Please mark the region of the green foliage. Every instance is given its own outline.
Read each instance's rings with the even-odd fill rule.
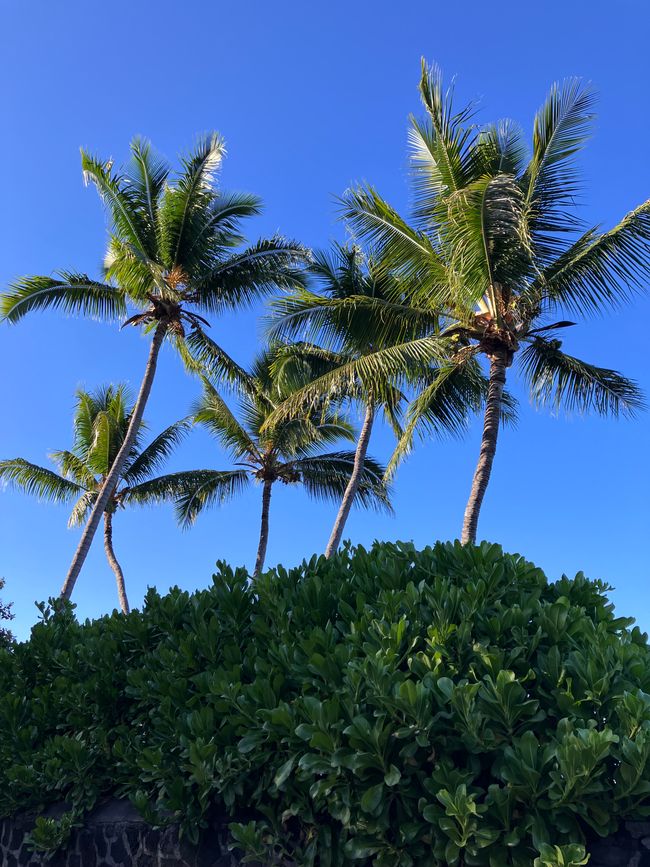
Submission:
[[[604,585],[579,575],[552,583],[529,562],[485,542],[477,548],[448,543],[418,551],[410,544],[375,544],[371,550],[349,547],[331,559],[315,558],[294,569],[269,570],[252,587],[246,571],[220,564],[211,589],[189,594],[175,587],[165,597],[150,589],[143,611],[78,624],[71,606],[56,601],[34,628],[30,640],[0,654],[0,815],[65,799],[70,807],[63,824],[40,823],[34,840],[41,846],[58,845],[67,828],[98,800],[109,795],[128,796],[151,822],[180,821],[187,837],[194,841],[217,813],[232,815],[233,844],[257,861],[338,867],[357,864],[397,867],[460,865],[562,867],[585,865],[589,836],[613,833],[620,819],[650,815],[650,659],[645,636],[629,620],[615,617]]]
[[[3,603],[0,598],[0,621],[10,621],[14,616],[11,611],[12,604]],[[13,639],[12,633],[6,628],[0,625],[0,647],[9,644]],[[4,589],[5,580],[0,576],[0,590]]]

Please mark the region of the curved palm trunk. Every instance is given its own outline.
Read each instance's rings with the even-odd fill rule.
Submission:
[[[253,577],[257,578],[263,568],[265,560],[268,541],[269,529],[269,512],[273,480],[265,479],[263,484],[262,503],[261,526],[260,537]]]
[[[123,443],[104,482],[84,530],[61,590],[61,596],[66,599],[70,598],[78,576],[84,563],[106,506],[119,480],[121,472],[133,446],[140,427],[144,411],[154,380],[159,352],[168,326],[159,321],[154,334],[144,375],[138,396]]]
[[[507,365],[505,352],[500,352],[490,356],[490,369],[488,393],[485,410],[483,431],[479,458],[473,479],[471,491],[464,515],[461,543],[475,543],[480,510],[488,484],[496,451]]]
[[[365,417],[356,448],[353,469],[340,506],[325,553],[326,558],[330,558],[337,550],[352,506],[360,485],[373,424],[374,420],[374,408],[373,404],[367,404]]]
[[[130,610],[125,588],[124,576],[120,565],[115,555],[112,540],[112,513],[104,512],[104,545],[107,558],[116,578],[118,597],[121,609],[124,614],[128,614]]]

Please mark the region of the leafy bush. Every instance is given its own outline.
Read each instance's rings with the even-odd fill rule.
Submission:
[[[7,604],[0,599],[0,621],[10,621],[14,616],[11,611],[12,605],[11,603]],[[0,624],[0,646],[9,644],[13,639],[12,632]],[[4,579],[0,577],[0,591],[4,588],[5,583]]]
[[[176,588],[164,596],[149,590],[144,610],[79,624],[68,604],[46,608],[29,641],[0,653],[0,815],[65,799],[72,806],[62,825],[41,821],[35,835],[42,846],[53,846],[100,797],[128,795],[151,822],[179,821],[191,841],[219,814],[231,815],[233,837],[250,855],[278,865],[290,857],[299,865],[490,865],[578,865],[586,863],[584,844],[589,835],[613,833],[620,819],[650,815],[650,659],[645,635],[614,614],[604,585],[579,575],[552,583],[529,562],[486,543],[475,548],[443,543],[419,552],[411,544],[384,544],[347,550],[330,560],[314,559],[293,570],[273,569],[251,586],[246,572],[221,563],[212,588],[191,595]]]

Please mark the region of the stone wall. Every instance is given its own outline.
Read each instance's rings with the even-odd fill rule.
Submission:
[[[33,826],[33,818],[26,816],[9,820],[0,820],[0,867],[115,867],[239,867],[241,861],[228,850],[226,824],[216,826],[205,833],[199,847],[194,847],[178,839],[178,829],[174,826],[157,831],[146,824],[128,801],[115,801],[97,809],[88,815],[84,828],[74,831],[67,849],[48,856],[31,852],[25,842],[25,836]],[[613,836],[605,840],[594,840],[589,847],[591,857],[588,867],[650,867],[650,822],[628,822]]]
[[[32,852],[24,840],[33,826],[33,817],[28,815],[8,820],[0,820],[0,867],[35,867],[40,864],[49,867],[237,867],[242,862],[227,849],[227,831],[225,825],[217,826],[204,833],[200,846],[195,847],[178,838],[178,827],[172,826],[158,830],[147,825],[129,802],[117,800],[98,808],[88,815],[83,829],[73,830],[68,847],[49,856]],[[46,815],[55,816],[57,811],[49,811]]]

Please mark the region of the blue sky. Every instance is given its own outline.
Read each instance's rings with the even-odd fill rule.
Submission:
[[[333,199],[356,180],[370,180],[399,210],[408,211],[406,119],[420,110],[417,90],[420,56],[439,62],[448,77],[456,74],[459,99],[481,99],[485,121],[509,115],[528,128],[552,81],[574,74],[593,81],[600,95],[595,136],[584,155],[584,219],[609,226],[650,194],[647,36],[650,14],[645,2],[573,2],[465,4],[370,2],[227,2],[114,0],[110,4],[5,0],[0,5],[0,81],[4,128],[0,143],[0,285],[20,275],[71,267],[97,274],[106,236],[104,216],[95,192],[82,186],[79,146],[121,162],[134,135],[143,134],[171,159],[200,133],[215,128],[225,137],[229,153],[220,179],[224,188],[257,192],[266,203],[264,216],[247,226],[251,238],[279,231],[316,247],[344,237]],[[518,428],[503,432],[478,534],[534,559],[553,578],[580,570],[614,584],[617,609],[650,628],[647,543],[649,415],[632,422],[584,418],[555,418],[531,408],[516,380],[511,389],[524,398]],[[64,317],[52,311],[0,329],[1,458],[19,456],[44,464],[49,450],[69,447],[75,389],[123,379],[137,388],[148,346],[136,330]],[[189,533],[176,530],[171,507],[119,513],[113,536],[133,606],[140,603],[147,586],[196,588],[208,585],[217,558],[252,567],[257,541],[261,492],[254,489],[224,509],[206,513]],[[475,424],[463,442],[424,442],[397,476],[394,518],[355,512],[345,534],[364,544],[376,539],[413,539],[418,545],[457,536],[478,450],[480,429]],[[7,581],[3,596],[14,603],[16,633],[23,638],[38,614],[32,603],[57,593],[79,536],[66,528],[67,511],[9,491],[0,491],[0,573]],[[650,301],[644,296],[628,308],[570,330],[564,348],[591,361],[620,369],[650,391],[646,324],[650,318]],[[274,496],[268,563],[294,564],[325,546],[334,515],[334,507],[312,503],[296,489],[282,489]],[[197,391],[169,349],[164,354],[147,414],[152,434],[184,414]],[[81,617],[100,615],[117,604],[113,577],[96,543],[73,597]],[[212,323],[214,336],[241,362],[250,361],[260,338],[260,308]],[[227,467],[227,459],[205,435],[196,431],[170,464],[170,468]],[[392,444],[387,431],[377,431],[371,451],[386,460]]]

